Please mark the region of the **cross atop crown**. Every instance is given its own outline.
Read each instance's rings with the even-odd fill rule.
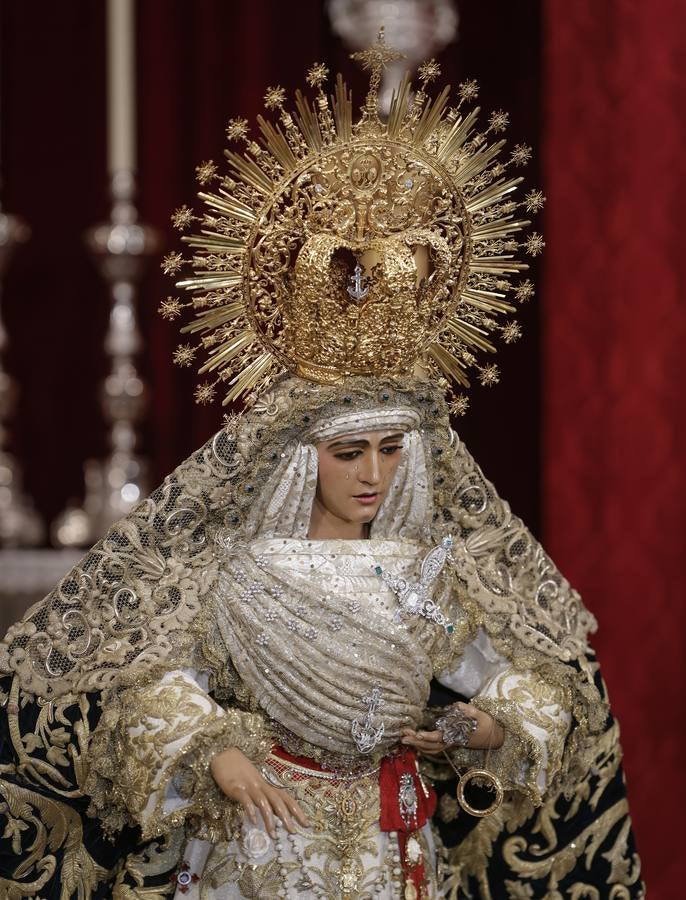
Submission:
[[[376,110],[378,92],[383,71],[390,62],[406,58],[405,55],[396,49],[386,44],[385,39],[385,29],[383,24],[379,29],[376,41],[370,48],[351,54],[351,58],[359,62],[364,70],[371,70],[369,93],[367,97],[366,104],[368,108]]]

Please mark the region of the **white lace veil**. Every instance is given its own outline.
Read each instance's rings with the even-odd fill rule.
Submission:
[[[22,689],[49,698],[73,691],[99,691],[160,666],[186,664],[202,636],[202,612],[218,574],[217,537],[238,547],[260,535],[306,536],[317,479],[316,442],[338,428],[348,433],[392,426],[405,430],[405,450],[393,486],[372,525],[372,538],[403,538],[433,545],[450,531],[455,538],[454,586],[470,604],[472,618],[483,623],[504,655],[566,662],[584,657],[586,636],[596,623],[520,520],[498,496],[450,427],[445,402],[436,386],[423,379],[354,378],[328,387],[290,377],[280,380],[241,417],[231,417],[224,428],[166,478],[163,484],[107,533],[44,599],[33,606],[0,643],[0,671],[17,674]]]

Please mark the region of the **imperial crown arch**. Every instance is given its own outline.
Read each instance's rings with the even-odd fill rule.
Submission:
[[[198,169],[202,184],[219,181],[217,191],[200,193],[207,211],[199,217],[186,208],[174,220],[183,229],[193,221],[202,222],[200,233],[183,238],[193,249],[193,275],[177,283],[195,296],[185,303],[173,297],[161,312],[173,319],[185,305],[197,315],[182,331],[201,336],[200,345],[179,347],[181,364],[189,364],[201,348],[210,355],[198,371],[214,379],[199,386],[197,400],[207,403],[225,383],[225,404],[240,398],[249,405],[281,372],[288,371],[324,384],[355,375],[410,375],[419,365],[448,390],[469,387],[468,368],[476,368],[483,384],[498,382],[497,366],[480,364],[477,355],[494,352],[493,335],[500,332],[507,343],[521,334],[514,321],[499,324],[498,317],[515,311],[507,291],[521,302],[532,294],[529,282],[511,283],[528,265],[515,257],[519,249],[538,254],[543,242],[536,233],[524,242],[514,239],[530,222],[515,215],[517,210],[538,211],[545,199],[535,190],[519,201],[510,199],[522,178],[509,176],[507,169],[527,162],[531,151],[520,144],[506,161],[501,159],[504,141],[492,138],[507,127],[507,115],[496,111],[479,130],[478,109],[465,109],[479,92],[474,81],[460,84],[456,105],[449,108],[450,88],[431,99],[426,89],[440,71],[433,60],[419,68],[419,86],[414,92],[407,73],[393,96],[387,120],[382,121],[376,107],[382,70],[398,53],[386,45],[381,31],[374,47],[354,56],[371,72],[370,87],[358,119],[353,118],[351,94],[339,74],[332,98],[325,93],[326,67],[318,63],[308,71],[308,84],[318,91],[313,100],[296,91],[294,112],[287,111],[285,90],[269,87],[264,104],[279,117],[275,122],[258,116],[260,139],[251,139],[245,119],[232,119],[227,129],[228,139],[245,143],[244,152],[225,151],[231,173],[222,177],[210,162]],[[165,259],[164,270],[173,275],[189,261],[176,252]],[[453,412],[464,412],[466,397],[455,395]]]

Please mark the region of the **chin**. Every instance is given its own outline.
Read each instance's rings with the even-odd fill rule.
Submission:
[[[355,510],[355,514],[351,516],[351,520],[363,524],[370,524],[375,518],[381,504],[379,503],[378,505],[370,509],[361,509]]]

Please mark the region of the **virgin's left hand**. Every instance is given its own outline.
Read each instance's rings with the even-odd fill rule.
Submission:
[[[501,726],[488,714],[469,704],[460,704],[463,713],[477,720],[477,727],[470,737],[466,747],[472,749],[496,749],[503,745],[504,732]],[[401,743],[424,753],[437,754],[450,749],[452,745],[444,744],[441,731],[415,731],[406,727],[401,734]]]

